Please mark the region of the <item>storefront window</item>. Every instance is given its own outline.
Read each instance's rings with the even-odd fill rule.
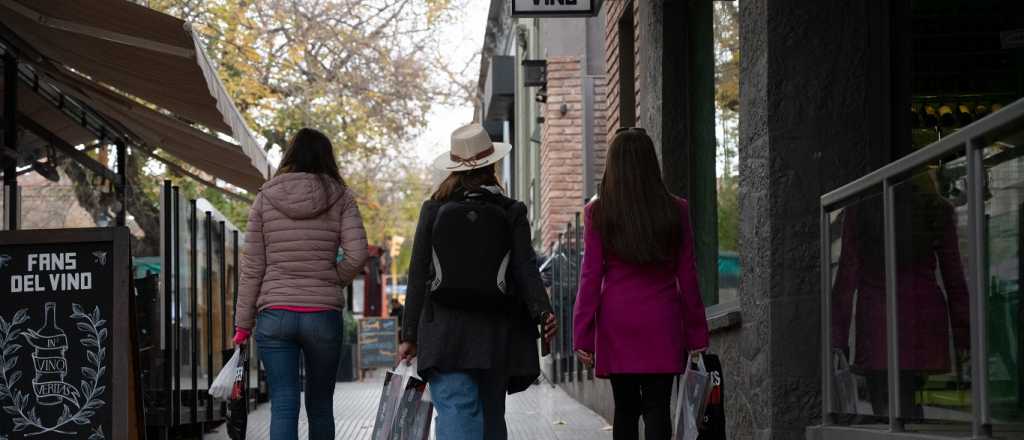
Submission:
[[[1016,47],[1008,37],[1024,28],[1024,16],[1013,11],[1022,11],[1018,1],[990,0],[974,2],[939,2],[923,0],[910,0],[911,97],[909,123],[911,133],[909,145],[901,145],[897,155],[903,155],[950,135],[965,126],[988,115],[999,111],[1008,104],[1024,96],[1024,82],[1021,75],[1024,70],[1024,49]]]
[[[738,192],[739,88],[739,26],[738,1],[713,2],[715,79],[716,168],[718,239],[719,248],[718,265],[718,303],[736,302],[740,273],[738,246],[739,221]]]

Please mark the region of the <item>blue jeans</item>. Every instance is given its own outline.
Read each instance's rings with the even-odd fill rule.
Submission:
[[[505,420],[505,400],[509,377],[487,370],[471,370],[455,372],[435,372],[429,380],[430,391],[437,414],[436,423],[436,435],[439,440],[507,440],[508,435]]]
[[[254,334],[260,358],[266,370],[271,404],[270,440],[297,440],[300,405],[300,386],[299,363],[300,354],[304,356],[306,393],[305,398],[306,412],[309,424],[309,440],[334,440],[335,426],[333,411],[333,397],[342,340],[342,320],[340,312],[332,311],[305,313],[269,309],[261,312],[258,317]]]
[[[472,375],[464,372],[443,373],[439,372],[431,376],[429,383],[431,396],[437,413],[436,422],[436,435],[438,439],[451,440],[482,440],[484,427],[483,405],[480,398],[477,384]]]

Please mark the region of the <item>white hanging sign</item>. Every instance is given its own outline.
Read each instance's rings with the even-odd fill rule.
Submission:
[[[576,16],[591,16],[596,15],[598,9],[597,6],[598,0],[513,0],[512,7],[512,16],[534,16],[553,17]]]

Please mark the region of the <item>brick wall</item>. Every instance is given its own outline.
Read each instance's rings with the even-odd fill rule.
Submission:
[[[639,62],[639,53],[642,42],[642,37],[639,31],[638,14],[638,9],[636,1],[622,0],[605,0],[604,5],[606,18],[605,27],[605,66],[607,74],[605,91],[607,143],[610,143],[616,129],[620,123],[619,107],[620,103],[620,91],[618,85],[620,80],[619,63],[619,23],[624,14],[629,13],[633,15],[634,33],[634,90],[637,120],[640,119],[640,92],[639,72],[642,67]],[[628,4],[633,6],[631,11],[626,11]]]
[[[608,89],[607,84],[607,76],[600,76],[595,79],[593,127],[594,133],[594,188],[597,189],[602,177],[606,158],[608,125],[607,124],[608,113],[607,100]]]
[[[582,68],[579,57],[552,57],[547,59],[548,65],[547,101],[543,108],[544,123],[542,128],[541,169],[541,222],[542,246],[545,248],[557,239],[558,235],[582,208],[583,188],[582,163]],[[561,108],[565,103],[566,113],[562,115]]]

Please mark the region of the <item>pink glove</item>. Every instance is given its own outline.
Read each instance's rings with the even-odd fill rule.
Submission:
[[[249,329],[242,328],[240,327],[236,327],[235,332],[233,339],[235,345],[242,345],[247,341],[251,334]]]

